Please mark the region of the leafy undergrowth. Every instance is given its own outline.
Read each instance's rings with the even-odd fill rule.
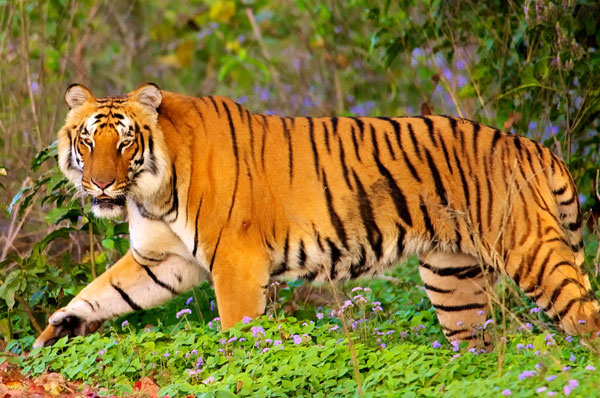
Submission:
[[[482,320],[482,324],[492,335],[496,345],[492,353],[483,353],[447,342],[414,272],[398,269],[393,281],[365,281],[359,286],[344,288],[347,296],[340,298],[343,305],[335,310],[302,305],[294,317],[281,315],[280,311],[271,311],[271,315],[254,320],[247,319],[230,330],[220,331],[211,289],[206,285],[195,292],[195,298],[180,297],[160,309],[135,314],[115,322],[100,334],[59,341],[55,346],[31,352],[29,356],[13,358],[22,368],[22,372],[33,377],[50,372],[58,372],[68,380],[76,380],[93,387],[99,396],[165,396],[223,397],[234,396],[304,397],[359,396],[349,345],[340,320],[346,320],[357,359],[363,396],[446,397],[512,396],[517,397],[557,396],[596,397],[600,383],[600,359],[597,341],[590,343],[526,323]],[[279,291],[279,298],[273,307],[289,300],[293,285]],[[140,380],[159,385],[156,391],[139,391]],[[20,341],[25,350],[30,341]],[[531,317],[527,308],[521,309]]]

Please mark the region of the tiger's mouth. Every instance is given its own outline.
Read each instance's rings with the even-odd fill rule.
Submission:
[[[92,205],[107,209],[117,207],[125,207],[125,196],[118,196],[114,198],[106,195],[101,195],[93,198]]]

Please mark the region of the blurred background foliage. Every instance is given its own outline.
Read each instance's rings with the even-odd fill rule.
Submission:
[[[473,119],[541,141],[552,148],[567,162],[576,179],[585,210],[600,211],[598,195],[600,84],[600,4],[590,0],[492,0],[488,1],[392,0],[186,0],[117,1],[113,0],[0,0],[0,305],[0,337],[7,341],[32,334],[56,307],[65,304],[85,284],[128,249],[126,222],[116,224],[93,219],[84,200],[76,197],[56,167],[54,140],[66,112],[63,97],[66,87],[74,81],[88,85],[97,96],[125,93],[150,80],[164,89],[199,96],[217,94],[227,96],[256,112],[292,115],[394,115],[442,113]]]

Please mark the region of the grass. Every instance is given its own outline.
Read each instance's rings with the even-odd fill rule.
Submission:
[[[206,284],[196,289],[194,300],[183,295],[160,308],[133,314],[115,321],[100,334],[60,341],[54,346],[32,352],[28,357],[19,357],[23,371],[35,376],[46,371],[58,371],[70,380],[80,380],[99,387],[101,393],[121,395],[132,393],[135,382],[143,377],[152,376],[161,388],[160,395],[179,396],[237,396],[302,397],[359,396],[347,337],[336,313],[330,308],[315,308],[308,304],[303,305],[291,316],[275,311],[259,319],[246,321],[227,331],[220,331],[215,313],[212,289]],[[499,315],[495,324],[487,324],[496,346],[490,354],[451,345],[446,341],[424,292],[419,286],[416,265],[413,261],[396,269],[389,280],[373,280],[345,286],[343,290],[351,298],[342,305],[355,352],[363,397],[484,397],[509,395],[515,397],[558,396],[592,397],[598,394],[600,361],[598,341],[590,343],[550,330],[542,320],[530,319],[544,315],[521,308],[523,323],[504,323]],[[293,285],[281,291],[276,308],[289,301]],[[27,349],[32,340],[20,340],[22,347]]]

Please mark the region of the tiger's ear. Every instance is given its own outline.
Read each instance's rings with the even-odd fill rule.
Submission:
[[[65,100],[69,108],[72,109],[77,107],[87,102],[93,102],[95,99],[91,91],[86,87],[80,84],[75,83],[69,86],[65,93]]]
[[[136,89],[133,93],[132,98],[139,103],[154,110],[156,110],[160,105],[162,101],[162,94],[160,88],[156,84],[152,83],[145,83]]]

